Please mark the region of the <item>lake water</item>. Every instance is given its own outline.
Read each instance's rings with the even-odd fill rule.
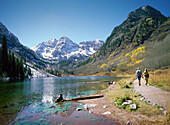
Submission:
[[[23,125],[27,124],[40,125],[58,124],[71,125],[85,125],[90,124],[88,125],[111,124],[115,124],[114,121],[107,119],[102,116],[94,115],[96,114],[91,114],[83,109],[83,104],[74,102],[65,102],[61,104],[57,103],[53,103],[60,93],[62,93],[65,99],[69,99],[82,96],[86,96],[97,92],[108,87],[108,81],[115,81],[120,78],[108,77],[102,77],[96,76],[98,77],[67,77],[45,78],[38,78],[28,79],[22,82],[8,83],[0,83],[0,124],[3,125],[10,124]],[[75,111],[78,107],[82,108],[82,111]]]

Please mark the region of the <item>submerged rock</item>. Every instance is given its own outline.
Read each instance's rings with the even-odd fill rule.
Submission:
[[[56,108],[58,107],[54,105],[49,108]]]

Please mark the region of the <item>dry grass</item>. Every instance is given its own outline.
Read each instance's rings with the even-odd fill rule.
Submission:
[[[170,92],[170,69],[165,69],[167,70],[158,70],[152,73],[151,73],[149,81],[149,85],[150,84],[154,86],[158,87],[162,89]]]

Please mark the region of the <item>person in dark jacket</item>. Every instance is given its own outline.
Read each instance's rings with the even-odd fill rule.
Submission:
[[[141,82],[142,72],[139,67],[138,69],[137,67],[136,74],[138,81],[139,87],[141,84]]]

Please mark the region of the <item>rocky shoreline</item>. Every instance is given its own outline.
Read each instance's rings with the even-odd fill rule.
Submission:
[[[105,91],[110,90],[114,90],[115,86],[115,84],[111,84],[113,85],[109,85],[108,88],[105,89],[99,92],[99,93],[104,95],[105,96],[101,98],[91,99],[77,101],[84,104],[85,111],[86,110],[90,111],[89,112],[89,113],[93,113],[99,115],[101,115],[109,119],[114,121],[115,123],[119,125],[126,124],[126,122],[125,121],[120,119],[116,117],[115,113],[117,112],[121,112],[119,111],[121,110],[112,105],[108,99],[107,101],[107,92]],[[98,95],[98,93],[94,94],[90,96]]]
[[[126,110],[127,109],[120,109],[115,106],[114,107],[114,103],[115,99],[114,98],[110,99],[109,95],[109,91],[118,91],[118,83],[117,83],[109,85],[106,89],[99,92],[93,95],[96,95],[101,94],[105,96],[101,98],[91,99],[77,101],[84,104],[85,105],[84,109],[90,112],[88,113],[92,113],[103,116],[109,119],[114,121],[116,124],[121,125],[129,125],[136,124],[134,125],[149,124],[157,124],[162,123],[161,120],[157,122],[157,119],[162,118],[166,119],[166,115],[164,114],[160,115],[148,116],[143,114],[142,112],[138,111],[138,112]]]

